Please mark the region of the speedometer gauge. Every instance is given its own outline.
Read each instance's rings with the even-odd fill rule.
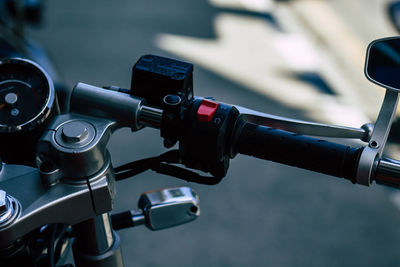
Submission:
[[[24,131],[28,131],[43,123],[49,116],[55,101],[55,90],[52,82],[49,76],[40,66],[33,62],[25,59],[4,59],[0,61],[0,132],[7,133]]]

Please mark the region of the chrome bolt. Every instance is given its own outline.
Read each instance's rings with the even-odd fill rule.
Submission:
[[[5,191],[4,190],[0,190],[0,215],[1,215],[6,212],[8,207],[7,208],[8,204],[7,206],[8,199],[7,201],[7,195]]]
[[[86,139],[88,135],[88,130],[86,126],[82,123],[78,121],[73,121],[64,125],[62,129],[62,137],[65,142],[70,143],[77,143],[82,141]]]
[[[15,214],[19,211],[19,206],[14,204],[16,204],[16,200],[6,193],[6,191],[0,189],[0,227],[6,223],[11,219],[12,219]]]

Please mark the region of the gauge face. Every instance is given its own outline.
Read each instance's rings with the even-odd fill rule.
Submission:
[[[0,61],[0,132],[14,132],[24,130],[29,130],[42,123],[49,116],[54,100],[54,88],[51,80],[41,67],[31,61],[23,59],[6,59]]]

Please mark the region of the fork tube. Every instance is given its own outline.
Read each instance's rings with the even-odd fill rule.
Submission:
[[[120,239],[117,233],[113,231],[108,212],[83,222],[76,225],[74,228],[76,235],[75,241],[73,247],[75,263],[77,267],[85,266],[86,267],[96,266],[103,267],[124,267],[120,246]]]

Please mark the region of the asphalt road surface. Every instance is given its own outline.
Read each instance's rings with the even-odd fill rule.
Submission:
[[[368,38],[393,31],[382,20],[382,10],[376,8],[378,1],[368,1],[370,6],[359,1],[309,1],[282,1],[271,8],[268,1],[206,1],[162,0],[142,1],[125,0],[117,1],[48,1],[45,24],[42,28],[30,32],[51,54],[67,85],[71,87],[78,81],[100,86],[111,84],[129,88],[132,66],[140,56],[148,53],[184,59],[195,63],[194,85],[195,95],[212,96],[224,102],[238,104],[274,114],[299,118],[360,125],[378,111],[369,102],[371,97],[376,101],[374,88],[361,96],[357,88],[370,85],[352,73],[362,73],[362,66],[359,70],[351,64],[362,60]],[[189,185],[197,191],[201,200],[201,217],[192,223],[154,233],[143,227],[119,231],[126,266],[400,266],[400,214],[393,197],[393,191],[375,184],[369,188],[356,185],[344,180],[243,156],[237,156],[232,162],[227,177],[217,186]],[[108,146],[115,166],[146,157],[157,155],[165,151],[158,130],[146,129],[136,133],[124,129],[115,133]],[[118,183],[115,212],[136,208],[138,196],[144,191],[188,184],[173,178],[148,172]],[[355,50],[348,64],[343,61],[345,50],[350,47]],[[376,19],[379,23],[370,28],[362,19]],[[306,21],[305,16],[307,9],[315,18],[314,24]],[[333,32],[326,35],[322,29],[317,27],[319,23]],[[337,46],[326,38],[337,36]],[[369,114],[362,107],[373,109]],[[309,8],[317,6],[316,12]]]

